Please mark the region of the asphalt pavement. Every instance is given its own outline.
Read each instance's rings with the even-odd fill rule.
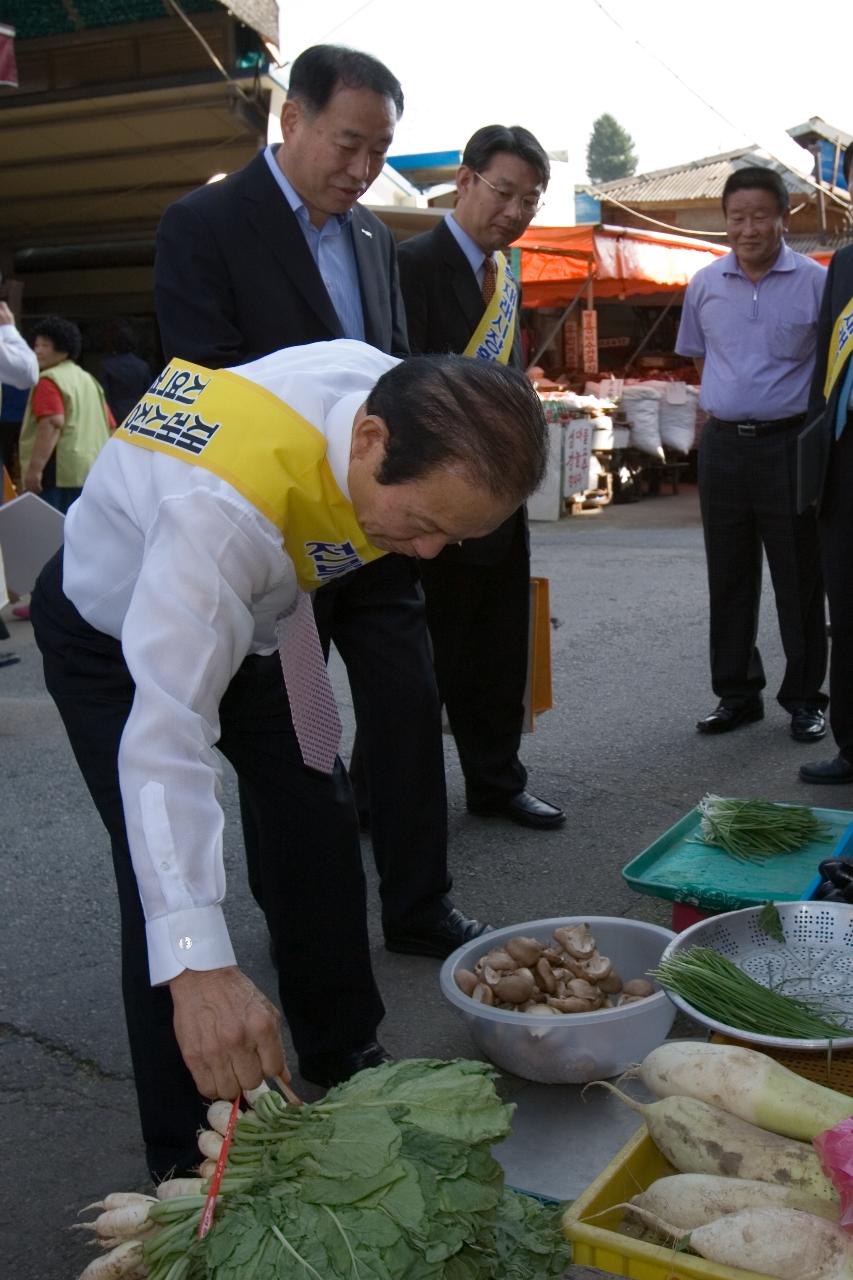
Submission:
[[[769,584],[765,588],[760,644],[770,684],[765,720],[718,739],[697,735],[694,722],[714,706],[707,669],[707,603],[701,527],[695,488],[687,488],[533,528],[533,571],[550,579],[555,705],[522,744],[532,791],[567,808],[568,822],[557,832],[535,832],[466,814],[460,770],[451,738],[446,745],[454,899],[466,911],[499,926],[554,915],[587,914],[626,916],[669,924],[670,905],[630,891],[620,876],[620,868],[689,810],[706,791],[853,809],[853,787],[808,788],[797,780],[801,761],[835,753],[832,741],[803,746],[789,738],[788,717],[772,698],[782,676],[782,658]],[[91,1255],[69,1227],[81,1207],[111,1191],[147,1188],[118,985],[119,931],[107,842],[44,684],[30,625],[11,618],[4,613],[20,663],[0,670],[0,870],[3,906],[0,939],[1,1150],[0,1270],[12,1280],[73,1280]],[[473,1054],[472,1042],[437,988],[437,962],[388,954],[382,946],[369,840],[364,839],[375,969],[388,1011],[381,1038],[394,1055],[450,1057]],[[240,964],[273,997],[276,988],[263,923],[245,884],[234,779],[225,772],[227,917]],[[333,672],[349,744],[353,712],[344,674],[335,658]],[[310,1098],[319,1092],[294,1077],[294,1085]]]

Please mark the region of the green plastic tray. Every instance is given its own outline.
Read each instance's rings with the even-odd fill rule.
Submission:
[[[812,812],[831,827],[831,839],[825,842],[812,840],[796,853],[775,855],[762,864],[743,863],[727,855],[723,850],[690,841],[702,822],[700,812],[694,808],[622,869],[623,878],[636,892],[692,906],[707,913],[736,910],[769,900],[797,901],[807,897],[821,861],[831,856],[853,820],[852,811],[815,808]]]

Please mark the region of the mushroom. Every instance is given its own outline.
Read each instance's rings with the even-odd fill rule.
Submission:
[[[494,996],[491,988],[483,983],[478,983],[472,993],[471,998],[476,1002],[482,1003],[490,1006],[494,1004]]]
[[[584,923],[570,927],[564,926],[554,930],[554,937],[564,951],[576,959],[582,960],[590,958],[596,949],[596,944],[587,924]]]
[[[563,970],[568,976],[572,976],[578,978],[586,978],[585,962],[576,959],[568,953],[564,953],[561,959],[561,963]]]
[[[546,960],[553,966],[560,966],[563,962],[563,958],[561,952],[551,947],[546,947],[542,953],[542,957]]]
[[[596,950],[588,960],[581,962],[584,976],[592,983],[599,983],[608,977],[612,970],[611,961]]]
[[[599,990],[594,985],[583,979],[573,979],[566,984],[568,995],[573,996],[586,1001],[599,1001]]]
[[[510,940],[506,945],[505,951],[519,964],[525,966],[534,966],[542,955],[544,948],[543,944],[534,938],[519,936]]]
[[[611,970],[607,977],[599,981],[598,986],[600,991],[609,995],[619,993],[622,989],[622,981],[620,976],[615,971]]]
[[[628,995],[623,993],[618,996],[617,1001],[617,1007],[621,1007],[641,1002],[647,997],[638,995]]]
[[[493,988],[501,979],[505,975],[505,971],[500,971],[494,968],[487,963],[484,963],[480,979]]]
[[[458,969],[454,975],[457,986],[466,996],[471,996],[477,984],[478,980],[475,974],[465,969]]]
[[[592,1011],[595,1006],[589,1001],[573,996],[568,996],[562,999],[556,999],[549,996],[548,1003],[552,1009],[564,1014],[587,1012]]]
[[[645,998],[655,993],[655,988],[651,982],[646,979],[638,978],[640,979],[633,979],[623,984],[622,991],[625,996]]]
[[[552,969],[547,960],[543,957],[537,961],[535,966],[534,979],[539,988],[543,991],[549,994],[555,994],[557,987],[557,979]]]
[[[484,966],[488,966],[495,970],[502,971],[513,971],[517,966],[517,962],[506,950],[495,948],[482,957],[482,962]]]
[[[525,968],[516,972],[502,976],[494,987],[494,992],[500,1000],[515,1004],[523,1003],[531,998],[536,986],[532,973]]]

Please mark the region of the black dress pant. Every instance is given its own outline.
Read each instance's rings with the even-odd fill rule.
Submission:
[[[848,418],[847,426],[839,439],[833,441],[830,455],[825,489],[820,511],[819,526],[832,632],[830,672],[830,725],[840,753],[853,763],[853,418]]]
[[[762,573],[762,548],[766,551],[787,667],[776,699],[789,713],[801,707],[823,708],[828,699],[821,689],[826,670],[827,654],[824,595],[815,512],[796,513],[797,427],[789,427],[752,436],[740,435],[736,427],[710,419],[703,430],[698,465],[699,492],[705,536],[710,600],[710,648],[712,687],[718,698],[733,706],[756,697],[767,683],[757,643]]]
[[[427,622],[432,640],[438,688],[453,732],[465,780],[467,801],[474,806],[506,799],[524,790],[528,776],[518,757],[522,732],[529,638],[529,551],[525,516],[521,510],[513,517],[514,527],[506,549],[496,562],[474,563],[445,554],[419,565],[426,598]]]
[[[384,929],[393,931],[414,919],[437,918],[448,909],[451,883],[447,867],[447,802],[439,699],[426,623],[423,594],[413,560],[390,554],[316,591],[313,598],[319,635],[326,654],[332,641],[346,666],[358,730],[351,769],[358,805],[369,813],[372,845],[377,868]]]
[[[298,1053],[348,1052],[373,1039],[384,1010],[372,975],[366,921],[365,888],[356,820],[346,773],[338,760],[331,778],[302,765],[277,655],[245,659],[220,703],[221,736],[217,746],[236,769],[254,819],[266,921],[279,960],[279,996]],[[118,641],[90,627],[61,591],[61,552],[44,568],[31,599],[31,618],[43,657],[47,687],[59,709],[79,765],[111,840],[122,925],[122,988],[143,1133],[152,1175],[159,1179],[174,1169],[185,1171],[199,1162],[196,1134],[206,1108],[177,1049],[169,988],[150,986],[144,920],[128,846],[118,776],[118,748],[135,690]]]

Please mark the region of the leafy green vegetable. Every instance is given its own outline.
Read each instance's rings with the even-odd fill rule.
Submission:
[[[812,809],[804,806],[784,805],[754,799],[731,799],[706,793],[697,807],[702,817],[698,832],[694,839],[698,842],[721,847],[725,852],[741,861],[762,862],[774,854],[796,851],[809,841],[828,842],[832,837],[831,826],[817,818]]]
[[[778,909],[773,902],[765,902],[759,912],[756,921],[758,929],[773,940],[784,943],[785,937]]]
[[[664,988],[675,991],[699,1011],[735,1029],[795,1039],[830,1039],[850,1035],[850,1029],[825,1002],[785,995],[781,990],[769,988],[755,981],[730,960],[710,948],[693,946],[663,959],[650,973]]]
[[[513,1107],[503,1104],[495,1091],[493,1070],[484,1062],[410,1059],[365,1071],[329,1092],[321,1102],[290,1109],[278,1093],[266,1092],[237,1124],[224,1175],[213,1228],[201,1242],[194,1238],[200,1216],[197,1198],[185,1207],[153,1206],[151,1217],[163,1227],[146,1238],[144,1258],[153,1280],[276,1280],[288,1276],[313,1280],[545,1280],[561,1275],[568,1263],[568,1248],[559,1231],[560,1211],[504,1189],[502,1171],[490,1147],[508,1135]]]

